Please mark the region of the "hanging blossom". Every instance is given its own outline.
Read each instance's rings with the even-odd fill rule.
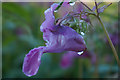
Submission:
[[[67,26],[65,26],[55,25],[54,9],[55,10],[57,8],[58,4],[56,3],[54,3],[51,7],[44,12],[45,16],[45,20],[40,27],[40,29],[43,33],[43,39],[47,42],[46,45],[47,46],[41,46],[37,48],[35,48],[29,51],[29,53],[25,56],[23,66],[23,70],[24,74],[30,77],[31,76],[35,75],[38,71],[41,61],[41,56],[45,53],[60,53],[66,51],[80,52],[85,50],[86,48],[85,42],[84,41],[81,35],[79,35],[76,31],[71,28]]]

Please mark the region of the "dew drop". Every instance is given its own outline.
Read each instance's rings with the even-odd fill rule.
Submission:
[[[80,34],[84,36],[84,32],[80,32],[82,33]]]
[[[54,10],[54,12],[58,12],[58,10]]]
[[[82,51],[80,52],[76,53],[79,55],[83,54],[84,51]]]
[[[72,7],[73,6],[75,5],[75,2],[69,3]]]

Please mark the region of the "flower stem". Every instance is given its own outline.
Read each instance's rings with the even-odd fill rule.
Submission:
[[[114,55],[117,61],[119,67],[120,67],[120,63],[119,58],[117,54],[117,52],[111,40],[107,31],[102,22],[102,21],[98,15],[97,17],[104,31],[110,45],[112,49]]]

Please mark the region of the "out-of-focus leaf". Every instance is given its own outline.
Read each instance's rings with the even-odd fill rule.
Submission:
[[[14,4],[16,3],[3,3],[2,6],[3,11],[7,11],[5,12],[9,13],[9,15],[11,15],[15,17],[19,17],[18,16],[20,17],[17,19],[21,18],[26,21],[29,22],[30,21],[30,17],[29,12],[28,12],[21,6],[17,6],[20,4],[18,3]],[[11,13],[12,14],[10,14],[10,13]]]
[[[118,71],[118,66],[116,65],[117,66],[112,66],[104,64],[100,65],[98,67],[99,74],[100,72],[101,74],[104,73],[106,73],[110,71],[116,71],[114,72]],[[91,71],[95,71],[95,67],[93,67],[92,66]]]
[[[4,25],[3,29],[4,28],[11,30],[14,30],[16,25],[12,22],[9,20],[5,22],[7,23],[2,25]]]
[[[18,38],[21,40],[25,42],[26,42],[32,46],[35,46],[39,44],[38,42],[40,42],[33,37],[33,36],[26,35],[22,35]]]

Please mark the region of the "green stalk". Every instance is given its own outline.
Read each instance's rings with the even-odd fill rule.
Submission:
[[[104,31],[110,45],[112,49],[114,55],[117,61],[119,67],[120,67],[120,63],[119,58],[117,54],[117,52],[111,40],[107,31],[102,22],[102,21],[99,16],[97,17]]]

